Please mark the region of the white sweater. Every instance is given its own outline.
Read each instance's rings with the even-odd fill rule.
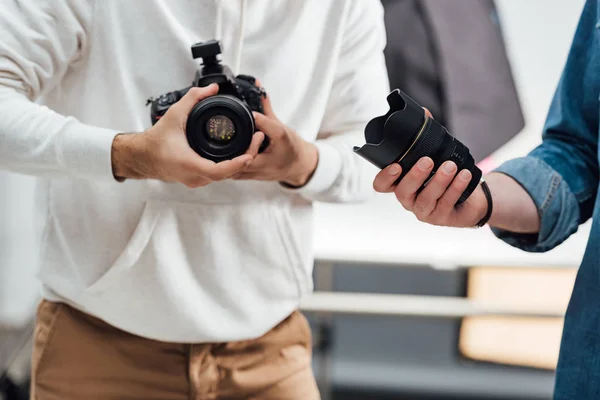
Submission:
[[[388,111],[385,98],[389,91],[383,52],[386,41],[380,0],[223,0],[221,6],[213,0],[0,0],[0,168],[43,177],[46,221],[39,276],[46,299],[66,302],[123,330],[152,339],[175,342],[206,342],[240,340],[261,336],[297,308],[301,297],[312,289],[312,201],[339,202],[359,201],[371,193],[371,174],[366,162],[353,154],[351,146],[364,143],[363,130],[369,119]],[[276,182],[226,181],[198,189],[153,180],[116,182],[111,171],[111,142],[118,132],[141,132],[151,126],[147,98],[190,85],[199,62],[191,58],[190,45],[213,38],[222,40],[223,63],[262,80],[279,118],[319,148],[319,165],[309,184],[298,190],[287,190]]]

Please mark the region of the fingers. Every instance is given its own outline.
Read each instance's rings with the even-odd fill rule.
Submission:
[[[197,103],[206,98],[217,94],[219,88],[217,84],[212,84],[205,87],[193,87],[174,105],[170,108],[176,108],[178,111],[187,115],[191,112],[192,109]]]
[[[236,179],[243,176],[244,172],[252,165],[265,135],[261,132],[256,132],[253,136],[252,141],[246,153],[233,159],[221,161],[217,163],[204,158],[198,157],[196,153],[191,154],[190,158],[186,164],[188,171],[196,176],[185,183],[189,187],[196,187],[203,186],[213,181],[218,181],[231,178]]]
[[[190,179],[184,183],[187,187],[195,189],[196,188],[202,187],[208,185],[211,181],[205,178],[199,177],[200,178],[196,178]]]
[[[413,209],[416,216],[420,219],[428,217],[433,211],[435,209],[439,199],[443,196],[446,190],[453,180],[457,170],[456,164],[450,161],[446,161],[438,170],[434,176],[424,189],[420,192],[415,201]]]
[[[232,176],[232,179],[263,179],[268,180],[270,176],[268,172],[269,164],[273,162],[268,159],[270,158],[268,154],[257,154],[259,148],[264,138],[264,133],[259,131],[254,134],[251,146],[256,148],[252,150],[254,157],[252,161],[244,170]]]
[[[267,93],[263,99],[263,106],[264,114],[269,117],[272,118],[279,120],[278,119],[275,114],[271,103],[268,95]]]
[[[401,172],[401,168],[398,164],[394,163],[385,168],[377,174],[373,183],[373,187],[376,192],[383,193],[389,193],[393,192],[396,186],[395,183],[399,176]]]
[[[272,139],[277,139],[285,135],[285,126],[277,120],[256,112],[252,113],[254,114],[255,124],[257,129],[263,132],[267,135]]]
[[[226,179],[243,170],[252,162],[253,157],[247,153],[230,160],[221,161],[217,163],[197,156],[192,159],[189,170],[200,177],[208,178],[212,181],[218,181]]]
[[[252,156],[245,154],[230,160],[221,161],[215,165],[209,177],[214,180],[220,180],[228,178],[237,173],[242,171],[250,165],[252,161]]]
[[[418,161],[398,184],[395,189],[395,195],[399,202],[406,208],[410,210],[413,208],[417,191],[427,179],[433,168],[434,164],[431,158],[427,157],[423,157]]]
[[[265,115],[271,118],[277,119],[276,115],[275,114],[267,92],[265,91],[265,95],[262,100],[264,112]],[[257,87],[264,89],[260,80],[256,79],[256,83],[255,83]]]
[[[254,133],[249,149],[246,153],[252,156],[253,158],[251,162],[246,164],[244,170],[231,177],[234,179],[241,179],[245,178],[249,172],[261,168],[264,163],[262,156],[258,155],[258,151],[263,141],[265,136],[263,132],[258,131]]]
[[[240,173],[233,176],[232,179],[237,180],[260,180],[265,181],[272,180],[271,176],[269,175],[265,175],[257,174],[253,172],[240,172]]]
[[[253,158],[257,156],[260,147],[263,141],[265,136],[263,132],[255,132],[253,135],[251,143],[248,149],[245,154],[247,154],[253,157]]]
[[[463,169],[452,182],[443,195],[438,201],[435,209],[431,215],[432,217],[437,219],[441,218],[445,218],[451,214],[454,210],[455,205],[461,195],[467,187],[472,177],[472,175],[469,170]]]

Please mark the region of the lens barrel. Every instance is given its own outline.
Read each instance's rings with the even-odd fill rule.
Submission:
[[[218,162],[234,158],[245,153],[250,145],[254,131],[254,121],[251,111],[240,99],[230,95],[215,95],[200,101],[189,114],[186,126],[186,137],[191,148],[202,157]],[[228,141],[214,141],[214,136],[207,131],[208,121],[215,117],[226,117],[233,125],[235,134]]]
[[[409,148],[401,157],[398,162],[402,168],[402,172],[398,180],[398,183],[422,157],[430,157],[434,162],[434,167],[426,182],[433,177],[439,167],[446,161],[452,161],[457,165],[458,171],[465,169],[469,170],[472,174],[472,178],[469,184],[458,200],[457,204],[463,203],[475,189],[481,180],[482,174],[480,169],[476,166],[473,158],[470,153],[468,148],[458,140],[449,134],[446,128],[433,119],[426,117],[425,122]],[[419,191],[423,189],[423,185]]]
[[[403,92],[396,88],[387,98],[390,109],[386,115],[374,118],[369,123],[365,129],[365,138],[367,143],[361,147],[355,147],[354,152],[381,169],[393,163],[399,163],[402,168],[402,172],[398,180],[399,182],[422,157],[430,157],[434,162],[433,170],[423,186],[418,191],[422,190],[438,169],[446,161],[451,160],[457,165],[458,171],[466,169],[472,173],[472,179],[456,204],[462,204],[472,193],[480,182],[482,175],[467,147],[448,132],[446,128],[433,119],[426,116],[423,108]]]

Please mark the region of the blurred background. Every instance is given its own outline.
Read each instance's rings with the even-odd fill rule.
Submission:
[[[551,399],[562,319],[589,231],[586,225],[559,248],[545,254],[525,254],[496,240],[488,229],[462,230],[430,227],[419,223],[389,196],[380,195],[360,205],[316,205],[315,270],[315,294],[302,303],[314,332],[314,367],[324,399],[507,399],[534,400]],[[482,169],[489,170],[506,159],[521,156],[537,145],[548,107],[561,72],[584,0],[384,0],[388,41],[386,55],[392,88],[399,87],[427,107],[474,151]],[[36,179],[0,171],[0,373],[9,368],[0,388],[14,399],[28,397],[12,383],[26,387],[31,325],[37,302],[36,260],[43,222],[36,210]]]

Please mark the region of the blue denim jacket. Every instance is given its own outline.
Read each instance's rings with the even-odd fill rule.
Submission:
[[[536,235],[521,235],[499,230],[493,230],[499,238],[516,247],[532,252],[544,252],[560,244],[576,231],[580,225],[593,216],[592,230],[583,260],[579,270],[565,320],[555,385],[554,400],[600,400],[600,239],[599,152],[598,145],[600,109],[600,0],[588,0],[585,5],[565,67],[549,111],[543,134],[543,143],[532,151],[528,156],[509,161],[500,166],[497,170],[512,177],[526,189],[536,204],[541,220],[540,232]]]

